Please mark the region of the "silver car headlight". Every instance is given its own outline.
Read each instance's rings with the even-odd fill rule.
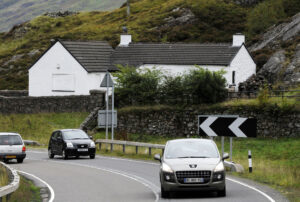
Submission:
[[[73,144],[71,142],[67,142],[67,147],[69,148],[73,148]]]
[[[216,167],[215,166],[214,172],[220,172],[224,171],[225,167],[224,169],[224,165],[222,161],[221,162],[220,161]]]
[[[91,149],[92,148],[95,148],[95,143],[92,141],[90,144]]]
[[[162,167],[161,167],[163,172],[173,173],[174,172],[171,168],[170,166],[165,163],[162,163]]]

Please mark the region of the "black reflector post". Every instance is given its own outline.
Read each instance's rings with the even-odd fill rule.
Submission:
[[[249,169],[249,173],[252,173],[252,159],[251,150],[248,151],[248,155]]]

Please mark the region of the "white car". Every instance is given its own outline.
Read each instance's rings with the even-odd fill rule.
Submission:
[[[155,154],[155,159],[161,162],[160,176],[161,188],[161,194],[162,198],[169,198],[170,192],[181,191],[199,191],[203,190],[208,191],[216,191],[219,196],[226,196],[225,173],[225,169],[223,163],[224,159],[228,158],[228,154],[226,152],[222,158],[220,155],[217,146],[212,140],[204,139],[180,139],[168,141],[165,147],[164,155],[161,158],[159,154]]]
[[[26,148],[23,141],[21,137],[18,133],[14,133],[2,132],[0,134],[0,159],[4,159],[3,160],[6,164],[9,160],[13,159],[17,159],[18,164],[19,163],[22,163],[26,156]]]

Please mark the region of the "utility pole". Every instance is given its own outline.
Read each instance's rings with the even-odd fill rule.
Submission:
[[[130,4],[129,0],[127,0],[127,17],[129,17],[130,13]]]

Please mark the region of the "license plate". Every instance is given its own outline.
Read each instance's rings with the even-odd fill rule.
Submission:
[[[16,158],[16,156],[6,156],[6,158]]]
[[[184,182],[187,183],[203,183],[204,182],[204,178],[184,178]]]
[[[88,149],[86,148],[80,148],[76,151],[82,152],[83,151],[88,151]]]

